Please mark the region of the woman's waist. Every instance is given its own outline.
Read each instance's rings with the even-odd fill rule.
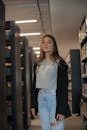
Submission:
[[[50,94],[56,94],[56,88],[39,88],[39,93],[43,93]]]

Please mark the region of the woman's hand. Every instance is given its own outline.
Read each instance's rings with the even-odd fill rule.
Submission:
[[[56,120],[57,119],[59,121],[60,121],[64,120],[65,116],[61,114],[57,114]]]
[[[51,122],[52,127],[53,126],[55,126],[59,125],[59,122],[58,121],[60,121],[64,120],[65,116],[61,114],[57,114],[57,115],[56,119],[58,120],[54,122]]]
[[[38,117],[35,115],[35,108],[33,108],[32,107],[31,112],[34,118]]]

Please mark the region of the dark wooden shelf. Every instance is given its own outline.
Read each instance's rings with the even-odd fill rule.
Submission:
[[[86,102],[87,104],[87,94],[82,93],[83,102]]]
[[[87,62],[87,56],[86,56],[82,58],[81,61],[83,62]]]
[[[83,121],[84,122],[86,121],[86,125],[85,123],[82,124],[84,124],[84,127],[85,125],[87,129],[87,94],[86,88],[83,88],[87,86],[85,86],[87,83],[87,74],[86,70],[87,72],[86,66],[87,68],[87,34],[86,29],[87,31],[86,19],[86,15],[83,20],[80,28],[80,32],[85,34],[84,38],[83,39],[80,43],[82,55],[81,59],[82,71],[83,74],[81,75],[82,79],[82,97],[81,110],[81,114],[83,118],[82,117]]]
[[[83,39],[80,44],[81,44],[81,49],[83,45],[84,45],[87,40],[87,33],[86,35]]]

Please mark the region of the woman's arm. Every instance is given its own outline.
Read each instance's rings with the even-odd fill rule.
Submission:
[[[64,64],[62,61],[62,65],[61,63],[59,67],[58,65],[59,69],[58,67],[58,72],[57,87],[57,91],[56,95],[57,99],[57,107],[56,112],[58,119],[59,117],[58,116],[60,115],[60,118],[62,114],[64,118],[64,115],[66,117],[70,115],[70,110],[68,104],[68,71],[67,73],[68,68],[67,63],[66,65],[64,61]]]

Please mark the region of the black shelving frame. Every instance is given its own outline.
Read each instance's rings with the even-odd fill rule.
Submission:
[[[22,103],[23,107],[23,128],[26,130],[28,130],[31,124],[31,109],[30,105],[31,107],[30,103],[31,105],[30,100],[30,81],[31,83],[30,78],[31,75],[30,72],[31,74],[30,69],[30,64],[29,51],[29,47],[27,38],[23,37],[20,37],[21,51],[21,56],[22,54],[21,59],[21,64],[22,70],[21,68],[22,72],[22,97],[23,101],[22,99],[23,105]]]
[[[72,50],[70,51],[71,55],[71,68],[72,74],[71,72],[72,82],[72,113],[79,113],[80,116],[80,109],[81,95],[82,88],[81,87],[81,70],[80,55],[80,50],[76,49],[78,50]]]
[[[0,0],[0,130],[8,130],[8,126],[7,119],[6,114],[7,116],[7,111],[6,96],[6,86],[5,71],[4,65],[5,61],[5,53],[4,55],[5,50],[4,45],[5,47],[5,6],[3,2],[1,1],[3,0]]]
[[[9,89],[8,86],[7,87],[7,94],[8,110],[9,112],[8,113],[7,120],[8,118],[9,129],[14,130],[23,130],[23,121],[22,104],[22,98],[21,81],[21,68],[20,70],[21,66],[20,53],[20,38],[19,33],[20,35],[20,30],[18,26],[15,23],[15,21],[7,21],[5,25],[6,37],[5,48],[10,48],[10,50],[8,49],[9,53],[9,55],[6,55],[6,63],[10,63],[11,64],[10,68],[9,68],[10,72],[8,75],[6,72],[6,82],[9,82],[10,86],[10,88]],[[10,94],[8,94],[8,88],[9,90],[10,89]],[[6,70],[8,67],[6,66],[5,66]],[[9,104],[10,102],[10,106]]]
[[[65,61],[68,63],[69,67],[68,76],[69,81],[68,85],[69,83],[68,92],[68,97],[69,97],[68,99],[70,106],[72,114],[80,115],[80,109],[81,95],[81,90],[82,92],[81,85],[81,69],[80,54],[80,50],[78,49],[71,49],[68,54],[69,55],[69,59],[68,60],[70,61]]]
[[[81,102],[82,100],[81,105],[81,114],[83,121],[83,123],[86,130],[87,128],[87,16],[85,16],[81,24],[79,31],[79,39],[82,39],[80,40],[81,54],[81,71],[82,85],[82,97]]]

